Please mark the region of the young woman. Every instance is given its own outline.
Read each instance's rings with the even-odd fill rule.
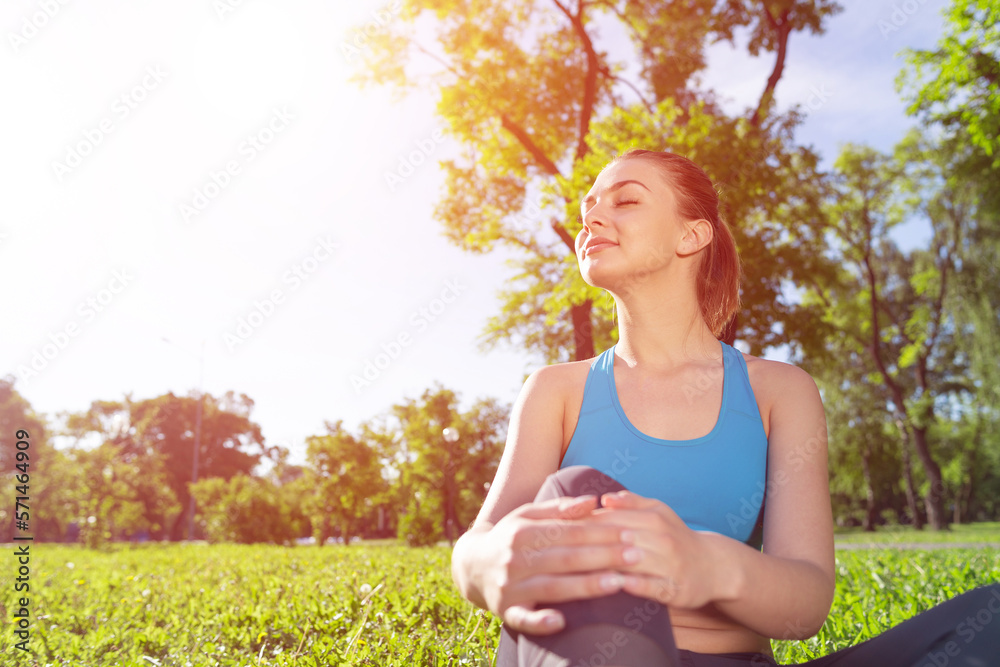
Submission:
[[[739,264],[731,232],[719,216],[717,194],[708,176],[691,161],[673,154],[631,150],[606,166],[581,204],[582,227],[575,244],[583,279],[614,296],[620,341],[595,359],[546,367],[530,375],[513,409],[507,444],[495,480],[475,524],[455,545],[452,565],[455,582],[468,600],[499,615],[504,623],[497,664],[584,666],[601,665],[774,665],[769,639],[805,639],[817,633],[829,612],[835,589],[833,533],[828,485],[826,423],[819,393],[810,376],[794,366],[745,356],[718,339],[738,306]],[[870,641],[813,663],[827,665],[922,665],[951,641],[963,659],[1000,655],[1000,623],[965,643],[955,625],[967,610],[974,615],[995,596],[1000,614],[1000,586],[963,595]],[[951,664],[1000,664],[996,662],[963,662],[945,652]]]

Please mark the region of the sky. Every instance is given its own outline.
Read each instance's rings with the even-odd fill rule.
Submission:
[[[512,274],[505,254],[471,255],[448,243],[432,213],[444,183],[436,162],[458,150],[434,114],[436,99],[426,89],[400,99],[385,88],[361,88],[348,80],[359,64],[350,54],[357,28],[393,19],[394,1],[240,0],[95,0],[91,2],[8,0],[0,5],[0,86],[7,99],[0,114],[0,376],[14,375],[18,392],[52,421],[60,413],[86,410],[92,401],[196,392],[247,394],[268,445],[284,445],[302,463],[306,437],[324,432],[324,422],[342,419],[350,429],[439,383],[459,393],[464,407],[487,395],[512,403],[525,377],[542,361],[509,346],[482,353],[477,342],[488,318],[500,309],[496,294]],[[844,142],[866,143],[888,151],[913,123],[893,87],[904,48],[931,48],[941,35],[943,0],[841,0],[846,9],[830,21],[824,36],[793,34],[776,98],[781,110],[798,103],[808,115],[796,138],[819,151],[828,166]],[[773,55],[750,59],[739,41],[712,46],[705,81],[733,112],[755,104],[773,64]]]

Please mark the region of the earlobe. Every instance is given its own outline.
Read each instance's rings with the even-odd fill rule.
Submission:
[[[689,255],[694,254],[710,244],[714,235],[714,230],[710,222],[703,219],[691,221],[686,224],[687,229],[682,239],[678,250],[683,255]]]

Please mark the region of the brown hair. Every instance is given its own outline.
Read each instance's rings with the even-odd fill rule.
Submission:
[[[713,227],[713,237],[711,243],[704,249],[698,275],[697,296],[705,322],[716,337],[721,337],[726,325],[735,314],[739,306],[741,267],[732,233],[727,223],[720,218],[718,210],[718,195],[710,178],[700,167],[690,160],[677,154],[636,149],[632,149],[614,158],[612,164],[628,159],[640,158],[649,160],[658,166],[676,193],[678,214],[685,220],[707,220]]]

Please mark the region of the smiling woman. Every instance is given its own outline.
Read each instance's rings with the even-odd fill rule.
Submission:
[[[465,597],[504,619],[498,665],[626,665],[714,667],[775,664],[769,639],[807,639],[823,626],[834,596],[835,574],[824,410],[815,382],[799,368],[742,354],[719,339],[739,304],[739,262],[731,233],[718,214],[718,198],[709,177],[688,159],[668,153],[630,151],[609,163],[582,202],[576,253],[583,279],[613,295],[619,321],[620,341],[594,359],[549,366],[530,375],[513,409],[506,448],[484,505],[472,528],[455,545],[452,576]],[[922,665],[928,656],[957,650],[956,623],[1000,595],[1000,586],[975,590],[908,621],[873,640],[810,663],[816,665]],[[989,664],[985,657],[1000,654],[1000,633],[994,629],[972,637],[960,648],[965,664]]]

